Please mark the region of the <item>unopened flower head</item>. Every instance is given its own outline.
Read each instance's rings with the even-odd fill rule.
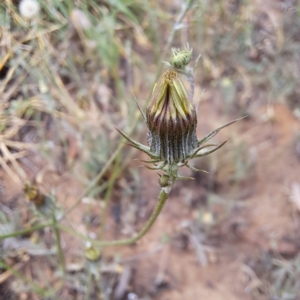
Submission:
[[[28,19],[30,19],[32,18],[39,13],[40,7],[39,3],[35,0],[22,0],[19,5],[19,11],[22,16]]]
[[[26,198],[37,206],[43,205],[45,196],[41,193],[40,192],[36,185],[26,184],[25,185],[23,190],[26,196]]]
[[[184,51],[173,47],[170,63],[165,63],[174,69],[165,71],[158,80],[153,89],[151,98],[145,115],[138,103],[137,104],[139,109],[149,129],[148,140],[149,147],[134,140],[121,130],[117,129],[122,136],[135,148],[143,152],[149,156],[151,160],[141,160],[147,164],[155,165],[147,168],[154,170],[160,170],[164,173],[159,175],[159,184],[162,188],[165,194],[169,193],[171,187],[176,179],[192,179],[189,177],[183,177],[178,174],[178,168],[185,166],[195,171],[205,172],[189,165],[189,161],[192,159],[206,156],[220,149],[226,142],[226,141],[218,145],[212,144],[204,144],[211,139],[221,130],[239,120],[239,119],[234,120],[212,131],[202,138],[198,140],[196,135],[197,117],[195,109],[191,102],[193,98],[194,79],[193,78],[193,68],[187,67],[192,57],[192,49],[187,45]],[[180,78],[178,72],[188,77],[190,85],[190,97],[188,98],[186,90],[183,83]]]
[[[174,68],[179,69],[183,69],[190,63],[192,56],[192,49],[190,49],[187,45],[186,49],[182,50],[178,48],[172,48],[172,55],[170,59],[170,65]]]
[[[168,69],[159,79],[154,87],[150,103],[147,109],[146,114],[147,123],[150,131],[148,140],[151,152],[160,157],[162,161],[166,161],[170,164],[184,161],[188,156],[197,146],[196,128],[197,122],[197,118],[195,110],[193,106],[189,101],[185,88],[177,72]]]

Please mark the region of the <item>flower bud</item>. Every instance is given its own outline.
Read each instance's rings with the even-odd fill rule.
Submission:
[[[170,59],[170,63],[172,67],[179,69],[183,69],[190,63],[192,56],[192,49],[187,48],[183,50],[177,49],[178,48],[173,48],[172,51],[172,55]]]
[[[25,185],[23,190],[25,194],[27,199],[32,202],[37,206],[41,206],[44,203],[45,197],[42,193],[40,193],[39,189],[34,185],[29,184],[25,184]]]
[[[150,131],[148,140],[151,152],[159,157],[162,161],[166,161],[170,164],[174,163],[183,162],[188,156],[198,145],[196,134],[197,117],[194,107],[189,101],[185,88],[177,72],[168,70],[159,78],[154,87],[150,102],[146,112],[147,125]]]
[[[101,255],[101,252],[99,250],[89,243],[86,246],[86,248],[84,252],[85,253],[85,257],[89,260],[91,261],[95,261],[99,259]]]

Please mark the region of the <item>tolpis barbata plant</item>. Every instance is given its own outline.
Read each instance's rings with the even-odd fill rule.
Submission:
[[[148,137],[148,146],[144,145],[134,140],[122,131],[118,130],[123,137],[128,141],[130,145],[145,153],[149,156],[149,160],[144,161],[150,169],[159,171],[159,184],[161,188],[158,201],[149,219],[139,233],[132,237],[126,239],[105,241],[107,240],[93,241],[93,247],[87,247],[86,257],[92,261],[99,259],[100,252],[94,251],[94,246],[104,247],[107,246],[128,245],[134,243],[143,237],[150,229],[159,215],[165,204],[169,196],[172,186],[177,179],[192,179],[194,178],[180,176],[178,172],[181,167],[185,166],[195,171],[201,171],[189,165],[190,160],[208,155],[216,151],[224,145],[226,141],[218,145],[206,143],[211,139],[222,129],[230,125],[239,120],[234,120],[214,130],[199,140],[196,135],[197,119],[197,110],[193,102],[193,91],[194,87],[193,68],[188,66],[192,58],[192,50],[187,46],[184,50],[176,49],[172,49],[172,55],[168,64],[168,68],[160,77],[153,88],[151,99],[144,113],[138,104],[137,104],[149,130]],[[33,202],[40,212],[47,215],[52,211],[52,205],[47,205],[47,199],[39,192],[35,186],[27,185],[24,190],[28,199]],[[190,84],[189,96],[179,74],[186,76]],[[53,225],[56,229],[56,218],[53,213]],[[42,210],[43,206],[47,209]]]
[[[219,145],[211,144],[204,144],[212,138],[222,129],[232,124],[238,120],[234,120],[214,130],[203,138],[198,139],[196,134],[197,120],[197,115],[195,107],[189,98],[179,73],[187,75],[190,81],[190,76],[192,69],[187,67],[191,60],[193,50],[188,48],[183,50],[173,48],[169,64],[170,68],[163,73],[155,84],[153,89],[151,98],[145,115],[139,106],[141,112],[149,130],[148,137],[148,146],[143,145],[134,140],[120,130],[118,131],[129,141],[130,145],[147,154],[151,159],[143,162],[155,165],[149,169],[162,171],[159,182],[160,186],[164,188],[169,187],[170,188],[176,179],[193,179],[188,177],[183,177],[178,174],[178,168],[186,166],[196,171],[203,171],[194,168],[189,165],[189,161],[194,158],[202,157],[213,153],[224,145],[226,141]],[[166,193],[170,191],[165,188]]]
[[[148,137],[148,146],[142,144],[134,140],[122,131],[118,130],[123,137],[128,141],[130,145],[147,154],[150,159],[142,162],[150,164],[149,169],[160,171],[159,178],[159,184],[162,188],[159,196],[159,200],[152,215],[140,233],[130,239],[112,242],[113,245],[133,243],[139,239],[150,229],[163,207],[168,197],[172,187],[176,179],[192,179],[194,178],[180,176],[178,173],[179,168],[185,166],[195,171],[201,171],[189,165],[190,160],[208,155],[216,151],[224,145],[226,141],[218,145],[212,144],[205,144],[222,129],[230,125],[239,120],[234,120],[214,130],[199,140],[196,135],[197,119],[197,114],[196,109],[193,103],[193,92],[194,86],[193,69],[188,66],[192,58],[192,49],[187,47],[183,50],[172,48],[172,55],[169,63],[165,63],[170,67],[160,77],[153,87],[152,95],[145,114],[138,104],[137,104],[149,130]],[[183,74],[187,77],[190,84],[190,92],[189,97],[179,74]]]

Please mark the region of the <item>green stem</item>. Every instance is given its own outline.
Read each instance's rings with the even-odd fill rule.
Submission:
[[[166,193],[164,189],[162,189],[159,195],[159,200],[151,216],[143,228],[138,234],[131,238],[121,240],[109,241],[100,241],[96,243],[100,246],[108,246],[127,245],[132,244],[134,243],[143,237],[150,229],[156,220],[164,206],[168,198],[169,194],[170,193]]]
[[[0,240],[3,239],[17,236],[22,235],[24,235],[32,232],[38,230],[42,229],[46,227],[51,226],[52,223],[48,223],[44,224],[41,224],[28,229],[22,230],[7,234],[4,235],[0,235]]]
[[[91,287],[93,275],[91,270],[89,267],[88,274],[87,285],[85,297],[85,300],[89,300],[90,298]]]
[[[64,253],[63,253],[61,245],[61,238],[59,228],[57,225],[57,220],[53,213],[52,218],[52,226],[56,239],[56,244],[58,255],[60,265],[63,276],[64,279],[66,275],[66,270]]]
[[[165,189],[162,189],[159,195],[159,200],[152,214],[147,222],[140,232],[136,235],[131,238],[119,240],[105,241],[96,241],[86,237],[87,236],[81,235],[81,234],[63,226],[59,225],[60,228],[70,233],[90,241],[93,245],[103,247],[112,246],[129,245],[134,243],[143,237],[150,229],[156,220],[163,208],[169,196],[169,192],[166,192]]]

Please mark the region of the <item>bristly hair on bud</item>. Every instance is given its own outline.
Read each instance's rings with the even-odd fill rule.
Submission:
[[[149,135],[148,142],[152,153],[159,157],[161,161],[165,161],[169,164],[183,162],[188,156],[197,146],[196,128],[197,120],[196,112],[193,106],[189,101],[185,88],[177,72],[168,69],[158,80],[154,87],[150,103],[146,111],[146,118],[149,131]]]

